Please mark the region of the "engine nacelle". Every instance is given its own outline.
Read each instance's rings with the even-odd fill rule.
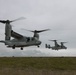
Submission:
[[[6,23],[5,30],[5,40],[10,40],[11,36],[11,32],[12,28],[10,24]]]

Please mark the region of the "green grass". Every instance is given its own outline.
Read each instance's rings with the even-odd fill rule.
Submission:
[[[23,69],[27,68],[36,69],[41,69],[54,70],[76,70],[76,58],[74,57],[75,58],[69,57],[0,57],[0,69],[3,68],[19,68]]]

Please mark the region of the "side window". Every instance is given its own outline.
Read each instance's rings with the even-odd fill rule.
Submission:
[[[34,41],[34,38],[32,38],[32,41]]]
[[[30,40],[30,38],[27,38],[27,42],[31,41]]]

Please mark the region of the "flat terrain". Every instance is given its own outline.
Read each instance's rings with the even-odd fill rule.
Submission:
[[[76,58],[74,57],[0,57],[0,75],[76,75]]]

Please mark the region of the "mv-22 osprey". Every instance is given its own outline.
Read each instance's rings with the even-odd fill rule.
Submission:
[[[48,31],[50,29],[41,30],[29,31],[34,33],[33,37],[30,37],[24,36],[12,30],[12,26],[9,24],[11,23],[18,20],[22,19],[24,18],[18,18],[18,19],[10,21],[11,20],[0,20],[1,23],[5,24],[5,40],[1,40],[0,42],[5,43],[6,46],[7,44],[7,47],[12,47],[14,50],[17,46],[18,47],[22,48],[20,49],[23,50],[23,47],[34,46],[40,47],[38,46],[42,43],[39,39],[39,34],[37,34],[45,31]],[[11,39],[12,36],[14,39]]]
[[[45,47],[50,49],[51,48],[53,50],[58,50],[63,49],[67,49],[66,45],[65,47],[64,44],[64,43],[68,43],[66,42],[60,42],[60,46],[57,42],[57,40],[48,40],[50,41],[54,41],[55,45],[56,46],[51,46],[47,44],[45,44]]]

